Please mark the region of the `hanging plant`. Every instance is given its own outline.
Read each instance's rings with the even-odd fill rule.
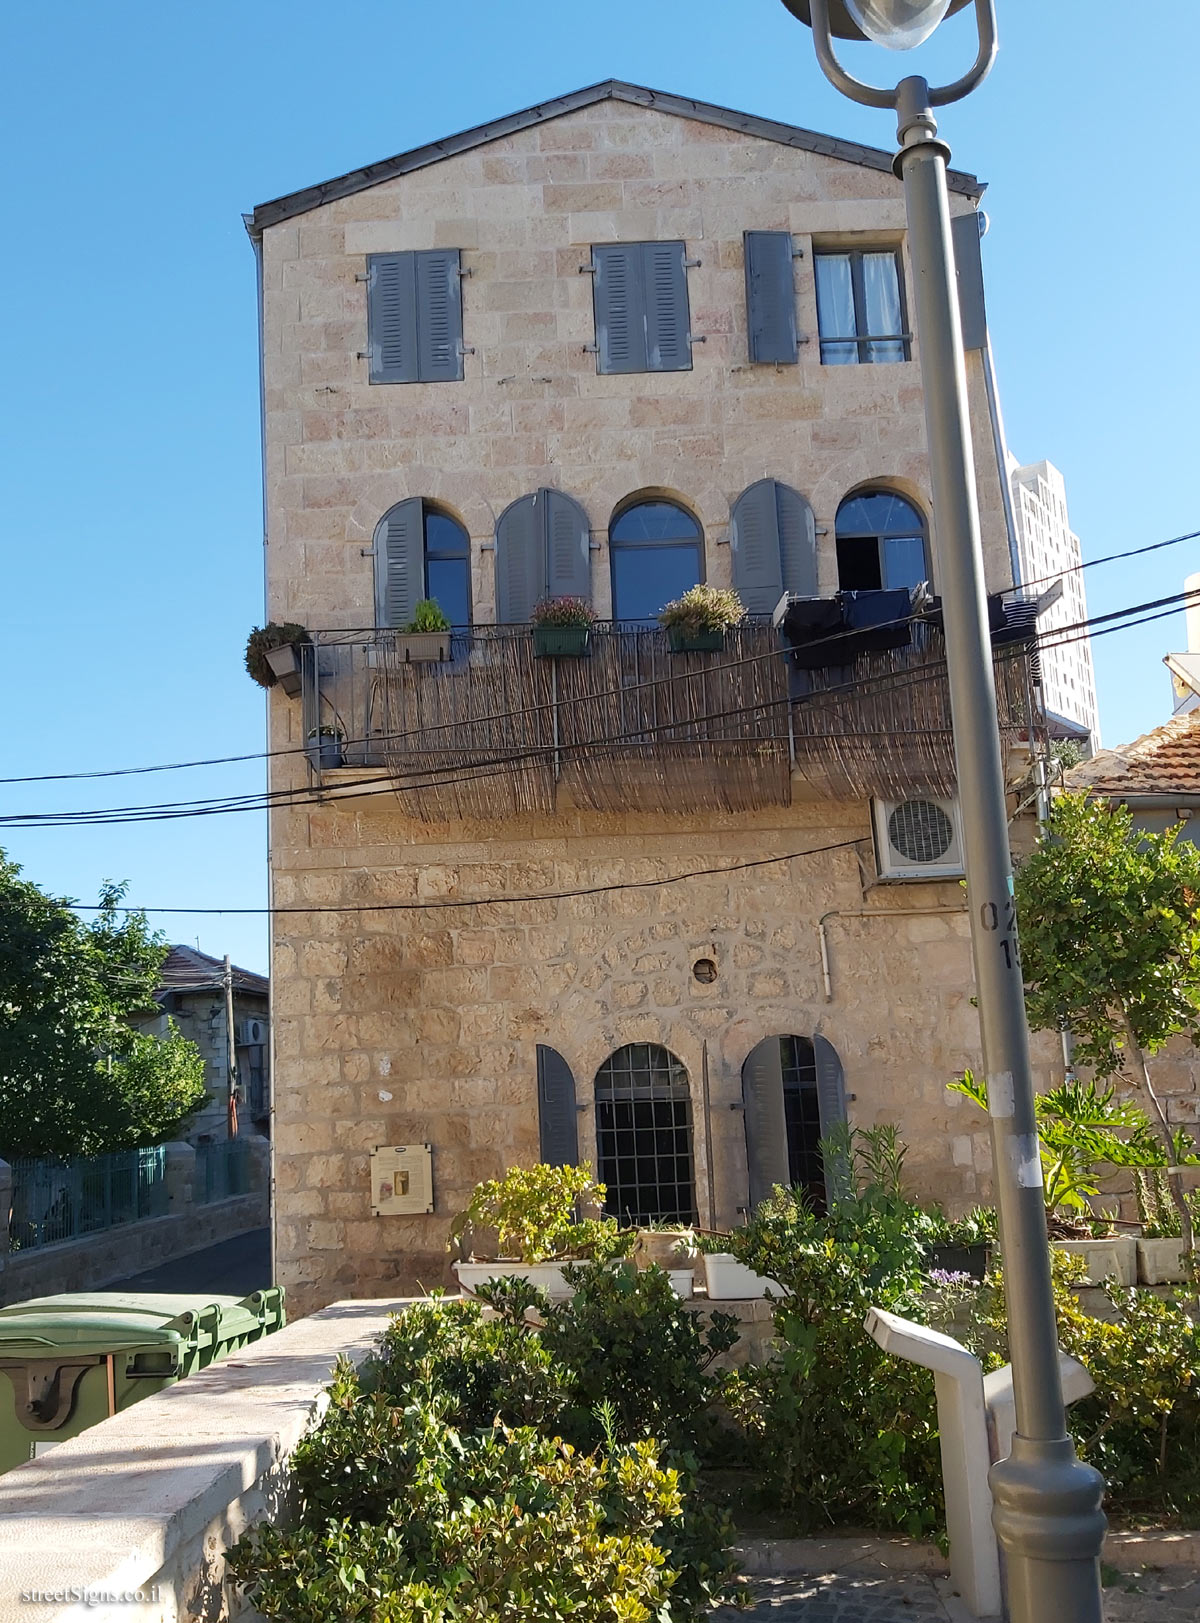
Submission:
[[[248,639],[245,654],[245,667],[251,678],[266,690],[278,684],[290,695],[298,694],[300,687],[299,647],[309,641],[309,635],[304,626],[291,622],[279,623],[269,622],[265,627],[252,629]]]

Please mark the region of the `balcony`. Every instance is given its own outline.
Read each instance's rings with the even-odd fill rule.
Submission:
[[[940,630],[918,624],[908,646],[859,655],[852,663],[820,670],[795,670],[790,646],[770,623],[755,621],[732,630],[721,653],[672,653],[662,631],[603,624],[594,628],[587,658],[537,658],[527,627],[477,627],[450,638],[450,657],[441,663],[403,663],[392,631],[314,633],[302,651],[304,736],[332,726],[341,737],[341,764],[335,769],[310,752],[314,781],[338,793],[386,780],[409,813],[422,821],[511,818],[552,812],[566,804],[597,811],[743,812],[809,798],[954,792],[954,770],[944,652]],[[998,712],[1005,749],[1027,737],[1033,708],[1026,643],[994,649]]]

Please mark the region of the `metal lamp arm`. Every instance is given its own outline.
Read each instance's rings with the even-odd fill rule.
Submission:
[[[850,74],[837,58],[830,21],[828,0],[810,0],[811,24],[818,61],[827,79],[843,94],[860,104],[883,109],[896,109],[898,92],[895,88],[889,90],[866,84]],[[995,0],[975,0],[979,46],[975,63],[967,73],[949,85],[930,89],[928,96],[929,107],[946,105],[967,96],[986,76],[995,58],[997,47]]]

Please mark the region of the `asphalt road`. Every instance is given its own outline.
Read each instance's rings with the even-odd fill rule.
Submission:
[[[171,1260],[145,1272],[103,1286],[105,1291],[183,1293],[210,1292],[222,1295],[244,1296],[271,1283],[270,1230],[264,1227]]]

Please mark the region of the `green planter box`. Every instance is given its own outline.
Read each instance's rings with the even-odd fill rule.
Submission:
[[[567,626],[547,626],[533,627],[534,653],[536,657],[580,658],[589,654],[590,626],[571,625]]]
[[[696,652],[719,651],[725,647],[725,630],[691,630],[678,626],[668,626],[669,644],[672,652]]]

